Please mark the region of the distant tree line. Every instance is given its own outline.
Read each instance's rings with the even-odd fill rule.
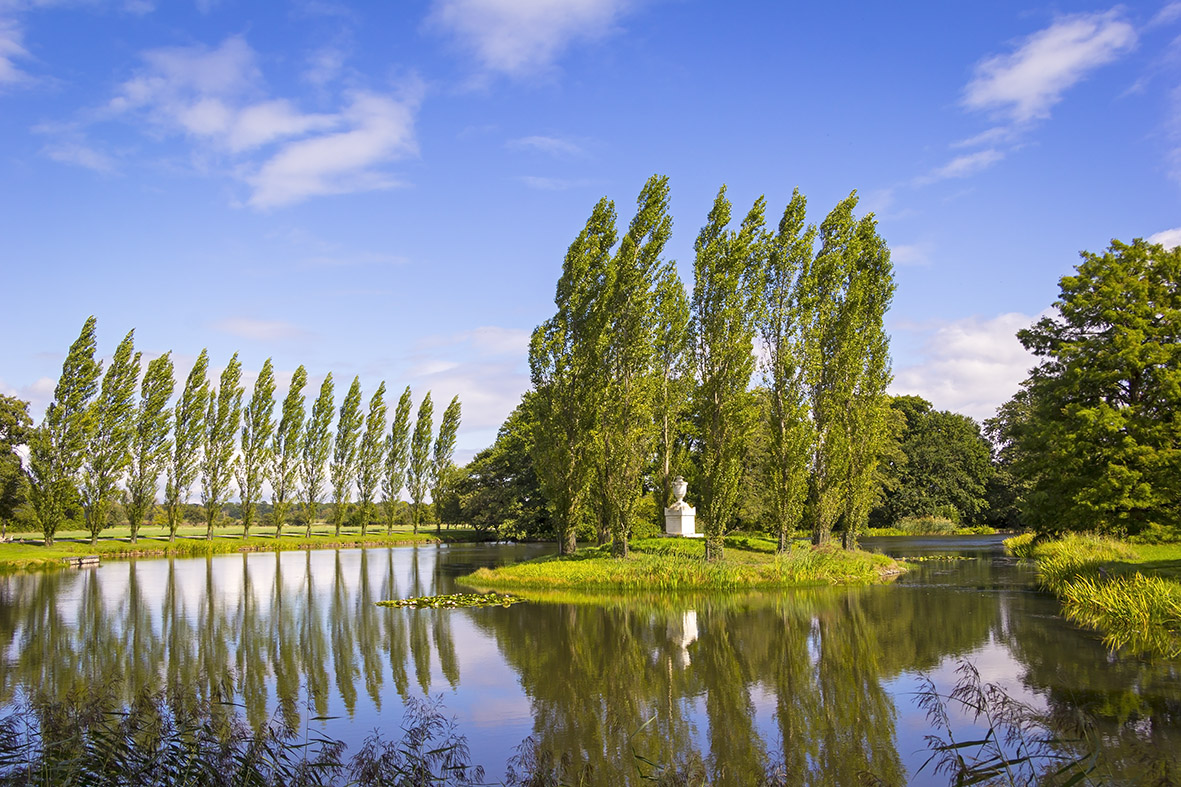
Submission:
[[[412,389],[405,387],[389,425],[382,381],[363,410],[360,380],[355,376],[339,409],[335,407],[333,377],[327,374],[307,415],[304,391],[309,376],[302,365],[295,370],[276,421],[274,369],[269,358],[264,362],[247,401],[237,353],[230,358],[215,387],[208,378],[208,354],[202,349],[174,402],[174,370],[170,352],[154,359],[143,368],[130,331],[118,345],[106,370],[96,358],[96,321],[92,315],[71,347],[43,421],[32,429],[26,403],[6,396],[0,405],[0,519],[6,523],[26,499],[48,546],[62,525],[80,515],[94,543],[118,507],[127,516],[132,543],[157,504],[157,492],[163,479],[163,509],[171,540],[191,514],[189,500],[197,484],[208,539],[236,490],[240,502],[235,505],[246,537],[257,522],[265,486],[271,489],[270,519],[277,535],[296,518],[296,505],[308,536],[330,489],[331,519],[337,536],[353,511],[363,533],[380,517],[390,531],[402,512],[400,494],[407,488],[415,533],[424,519],[424,502],[429,491],[436,500],[445,497],[456,476],[453,455],[462,412],[459,398],[453,398],[443,414],[437,436],[433,435],[433,405],[427,392],[411,425]],[[28,445],[27,473],[14,449]]]

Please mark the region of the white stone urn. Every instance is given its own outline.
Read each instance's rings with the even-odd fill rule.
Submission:
[[[682,503],[687,492],[688,485],[683,477],[678,475],[672,482],[672,490],[675,500],[673,505],[675,506]]]

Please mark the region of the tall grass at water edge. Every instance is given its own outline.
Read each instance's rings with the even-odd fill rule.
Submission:
[[[1102,632],[1106,645],[1113,650],[1124,649],[1131,654],[1175,658],[1181,657],[1181,583],[1171,578],[1143,573],[1139,567],[1144,560],[1134,547],[1110,538],[1085,534],[1071,534],[1053,541],[1037,542],[1031,533],[1005,540],[1006,548],[1014,555],[1037,561],[1040,584],[1061,599],[1065,616],[1074,623]]]

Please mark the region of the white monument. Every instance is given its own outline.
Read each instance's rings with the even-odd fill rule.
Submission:
[[[703,534],[695,533],[695,508],[689,505],[683,500],[687,490],[687,483],[681,476],[677,476],[672,483],[672,489],[675,499],[674,503],[664,511],[665,521],[665,535],[695,538],[703,537]]]

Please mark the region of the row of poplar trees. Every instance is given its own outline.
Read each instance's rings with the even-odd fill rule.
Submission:
[[[779,549],[787,549],[792,531],[806,527],[816,545],[840,531],[846,547],[854,547],[875,495],[877,461],[888,436],[889,346],[882,322],[895,290],[890,255],[871,214],[857,219],[855,191],[839,203],[818,227],[806,223],[806,199],[796,189],[775,231],[766,229],[765,198],[759,198],[737,227],[731,227],[731,206],[722,187],[696,240],[692,297],[663,251],[672,231],[666,176],[652,176],[639,194],[636,212],[622,238],[617,237],[615,204],[602,198],[566,254],[555,297],[556,313],[534,330],[529,350],[538,419],[533,461],[553,512],[561,554],[574,551],[576,526],[589,518],[597,524],[600,543],[611,541],[614,555],[625,556],[644,482],[655,484],[664,505],[670,502],[672,476],[690,451],[698,469],[694,496],[709,560],[722,558],[724,534],[737,515],[747,447],[760,428],[770,449],[759,476],[771,489]]]
[[[422,400],[411,430],[411,389],[404,390],[387,431],[386,383],[380,383],[363,412],[360,379],[355,377],[338,411],[335,407],[333,375],[327,374],[308,415],[305,410],[306,369],[301,365],[294,372],[277,420],[275,416],[275,381],[271,358],[264,361],[247,402],[237,353],[231,357],[214,388],[208,378],[207,350],[200,352],[174,403],[174,366],[169,352],[141,366],[141,354],[133,349],[133,330],[120,342],[104,374],[102,362],[95,359],[96,321],[92,315],[69,351],[50,406],[29,440],[30,494],[47,546],[73,510],[80,508],[94,544],[123,485],[132,543],[156,502],[161,476],[165,479],[163,504],[172,541],[197,480],[209,538],[236,481],[245,538],[249,536],[266,483],[270,485],[276,538],[290,519],[295,505],[302,506],[308,537],[323,497],[331,485],[334,532],[339,536],[356,487],[363,535],[379,505],[388,531],[393,527],[400,491],[408,487],[416,533],[427,490],[444,482],[453,471],[452,459],[462,412],[458,396],[445,409],[432,455],[433,406],[429,391]]]

